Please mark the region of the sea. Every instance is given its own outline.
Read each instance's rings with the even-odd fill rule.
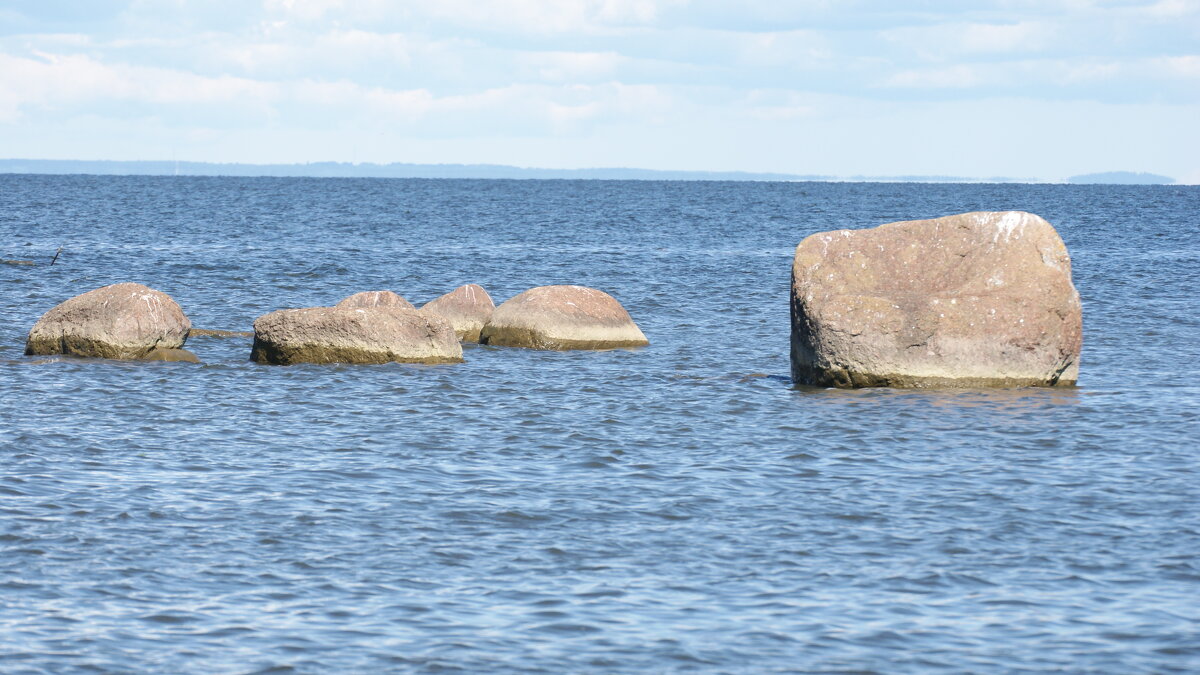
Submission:
[[[0,264],[0,673],[1200,673],[1200,186],[61,176],[0,174],[0,257],[35,265]],[[972,211],[1013,209],[1037,213],[1054,224],[1070,251],[1085,321],[1078,387],[991,390],[841,390],[796,386],[789,378],[789,272],[794,246],[811,233]],[[186,343],[203,364],[126,362],[23,356],[25,335],[43,313],[73,295],[116,282],[140,282],[173,296],[198,328],[249,331],[255,318],[275,309],[330,305],[357,291],[389,289],[420,305],[467,282],[482,284],[498,303],[536,285],[577,284],[606,290],[625,306],[652,344],[632,351],[554,352],[467,345],[461,365],[267,365],[249,362],[251,339],[196,337]]]

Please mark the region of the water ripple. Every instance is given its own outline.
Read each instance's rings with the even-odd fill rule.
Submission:
[[[1197,664],[1200,527],[1194,438],[1200,437],[1196,189],[991,185],[848,185],[621,182],[115,178],[0,176],[0,241],[39,251],[71,241],[56,267],[0,267],[0,461],[0,670],[22,672],[1070,672],[1190,672]],[[812,231],[1007,206],[1038,212],[1056,224],[1070,248],[1087,321],[1081,386],[1076,389],[983,391],[832,390],[793,386],[787,377],[787,278],[792,247]],[[649,349],[560,354],[467,345],[463,365],[266,367],[250,364],[248,339],[188,341],[203,366],[22,357],[25,330],[51,305],[87,288],[131,278],[170,292],[198,326],[247,329],[256,316],[279,307],[325,305],[362,289],[391,288],[420,304],[466,281],[482,282],[499,301],[540,283],[581,283],[607,289],[623,302],[653,342]]]

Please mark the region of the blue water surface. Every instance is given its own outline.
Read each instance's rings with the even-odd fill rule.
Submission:
[[[915,673],[1006,672],[1184,673],[1200,671],[1200,188],[1178,186],[987,185],[136,177],[2,175],[0,179],[0,258],[35,260],[36,266],[0,265],[0,672],[495,672]],[[970,211],[1008,209],[1036,212],[1055,225],[1069,248],[1084,306],[1085,340],[1078,388],[981,391],[832,390],[794,387],[788,379],[788,277],[794,245],[813,232]],[[484,285],[498,302],[532,286],[571,282],[603,289],[621,300],[653,344],[640,350],[563,353],[467,346],[463,365],[275,366],[250,364],[248,338],[189,340],[202,365],[23,357],[24,336],[42,313],[76,293],[124,280],[144,283],[174,296],[197,327],[248,330],[254,318],[273,309],[331,304],[354,291],[392,289],[419,305],[468,281]]]

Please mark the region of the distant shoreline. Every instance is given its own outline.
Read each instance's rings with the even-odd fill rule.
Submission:
[[[1004,177],[967,177],[943,175],[855,176],[728,171],[694,171],[614,168],[553,169],[484,164],[440,164],[319,162],[300,164],[261,164],[155,161],[0,159],[0,174],[146,176],[307,177],[370,178],[541,179],[596,180],[735,181],[810,182],[971,183],[1016,183],[1174,184],[1173,178],[1153,174],[1124,172],[1110,172],[1075,176],[1062,180]]]

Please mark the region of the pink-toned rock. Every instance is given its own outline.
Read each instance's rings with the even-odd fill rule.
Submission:
[[[144,359],[156,349],[178,350],[185,344],[191,324],[177,303],[166,294],[135,283],[119,283],[90,291],[62,302],[47,312],[35,323],[28,336],[25,353],[29,355],[63,354],[76,356],[118,359]]]
[[[797,246],[792,272],[791,310],[792,314],[791,363],[794,382],[824,386],[967,387],[1072,385],[1077,380],[1082,336],[1081,303],[1071,280],[1071,264],[1067,249],[1052,226],[1037,215],[1021,212],[977,212],[926,220],[891,223],[867,230],[843,230],[813,234]]]
[[[449,320],[454,327],[459,339],[466,342],[478,342],[482,328],[490,319],[495,309],[493,300],[483,287],[475,284],[466,284],[422,306],[421,310],[439,315]]]
[[[462,361],[462,349],[452,327],[444,318],[411,309],[388,307],[362,308],[319,307],[275,311],[255,319],[251,359],[256,362],[286,365],[298,363],[450,363]]]
[[[344,308],[375,307],[397,307],[407,309],[414,309],[414,306],[401,296],[391,291],[384,290],[382,291],[367,291],[354,294],[342,300],[334,306]]]
[[[598,290],[574,285],[558,285],[533,288],[513,297],[496,308],[490,320],[481,331],[480,342],[484,344],[554,350],[584,349],[588,350],[643,346],[650,344],[620,303],[610,295]]]

